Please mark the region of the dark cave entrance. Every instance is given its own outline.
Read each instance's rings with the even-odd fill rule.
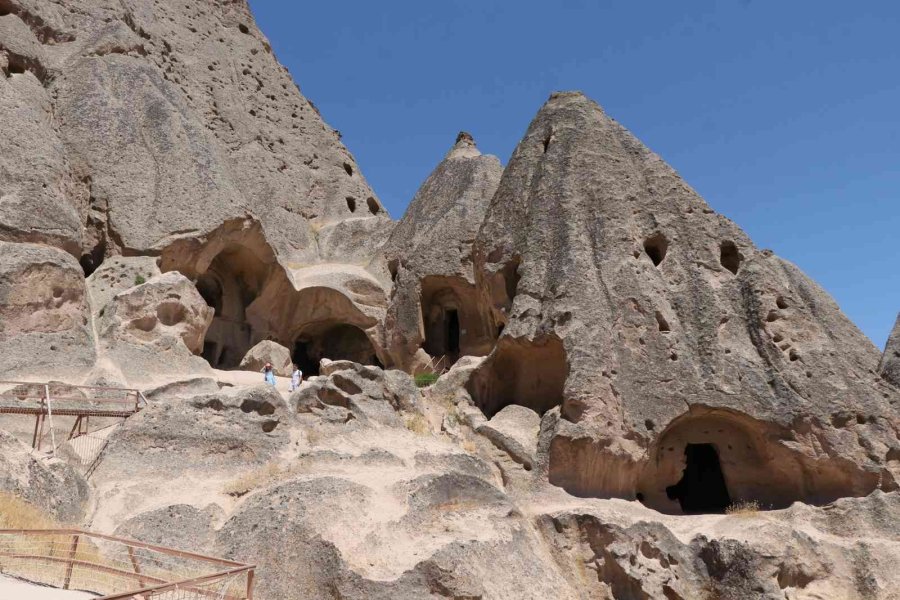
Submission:
[[[207,332],[202,355],[212,367],[219,369],[236,368],[252,345],[253,331],[247,316],[247,310],[256,299],[262,289],[267,271],[265,264],[248,248],[238,245],[230,245],[217,255],[206,270],[197,277],[195,286],[207,305],[214,309],[213,322]]]
[[[731,505],[731,499],[726,485],[717,450],[712,444],[703,443],[699,444],[686,444],[685,449],[685,460],[686,464],[681,480],[676,484],[665,489],[669,499],[678,501],[683,512],[687,514],[722,513]]]
[[[295,341],[292,356],[294,363],[298,365],[305,377],[318,375],[321,359],[326,358],[332,360],[349,360],[363,365],[382,366],[378,358],[374,347],[365,332],[356,326],[340,323],[327,322],[313,325],[305,328]]]
[[[446,333],[447,347],[447,352],[453,354],[458,354],[460,347],[460,324],[458,311],[452,309],[445,312]]]

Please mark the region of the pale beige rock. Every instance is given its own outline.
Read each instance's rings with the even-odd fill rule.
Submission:
[[[794,266],[756,247],[733,223],[715,213],[672,170],[590,100],[578,93],[554,93],[535,118],[506,168],[475,244],[476,273],[492,299],[493,319],[505,326],[497,346],[476,374],[468,391],[489,416],[508,403],[524,404],[540,412],[561,404],[563,416],[550,449],[549,481],[575,494],[643,499],[650,506],[669,513],[684,510],[676,496],[691,444],[720,460],[731,501],[752,500],[781,508],[796,500],[817,503],[897,488],[896,437],[898,391],[872,375],[880,356],[871,343],[841,312],[832,299]]]
[[[165,273],[118,293],[98,313],[97,325],[101,355],[116,365],[130,385],[144,384],[160,379],[171,380],[188,375],[212,375],[208,364],[196,355],[202,351],[206,332],[212,320],[213,313],[190,281],[179,273]]]
[[[266,364],[271,364],[276,374],[285,377],[291,376],[292,370],[292,362],[289,350],[283,346],[272,341],[264,340],[251,348],[241,361],[240,366],[241,370],[255,371],[259,371],[263,369]]]
[[[900,314],[886,344],[882,359],[879,368],[879,372],[884,379],[896,386],[900,389]]]
[[[490,351],[497,333],[491,320],[487,303],[482,301],[476,291],[471,253],[472,243],[500,179],[502,168],[497,158],[479,152],[472,137],[464,131],[440,164],[422,185],[385,245],[384,252],[393,285],[390,304],[385,321],[385,340],[392,363],[407,370],[446,370],[463,355],[484,355]]]
[[[19,244],[0,241],[0,369],[5,380],[14,380],[29,376],[36,376],[44,380],[54,378],[80,378],[94,363],[95,353],[90,324],[90,316],[83,275],[78,264],[71,255],[52,247],[34,244]]]

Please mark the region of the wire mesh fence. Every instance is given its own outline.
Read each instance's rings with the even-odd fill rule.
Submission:
[[[62,589],[92,593],[105,600],[252,600],[254,566],[75,529],[53,530],[0,530],[0,574],[38,584]]]
[[[107,444],[107,439],[117,425],[142,408],[146,402],[139,390],[92,386],[77,386],[59,382],[39,383],[0,381],[0,415],[3,419],[25,417],[33,419],[33,430],[26,431],[24,427],[7,427],[8,421],[4,421],[4,428],[28,440],[34,449],[60,455],[87,476],[91,474]]]

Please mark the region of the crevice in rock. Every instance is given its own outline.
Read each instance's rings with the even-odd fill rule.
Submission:
[[[349,196],[345,198],[347,206],[351,213],[355,213],[356,209],[356,199]]]
[[[15,15],[25,23],[32,31],[37,39],[43,44],[51,45],[59,43],[71,42],[76,39],[74,35],[54,28],[48,24],[38,15],[20,6],[11,0],[0,0],[0,17],[11,15]]]
[[[373,197],[368,197],[366,201],[368,208],[369,212],[373,215],[378,215],[382,209],[377,202]]]

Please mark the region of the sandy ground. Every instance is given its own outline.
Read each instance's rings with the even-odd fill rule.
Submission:
[[[0,575],[0,600],[82,600],[98,597],[90,593],[63,590],[32,584],[24,581]]]

